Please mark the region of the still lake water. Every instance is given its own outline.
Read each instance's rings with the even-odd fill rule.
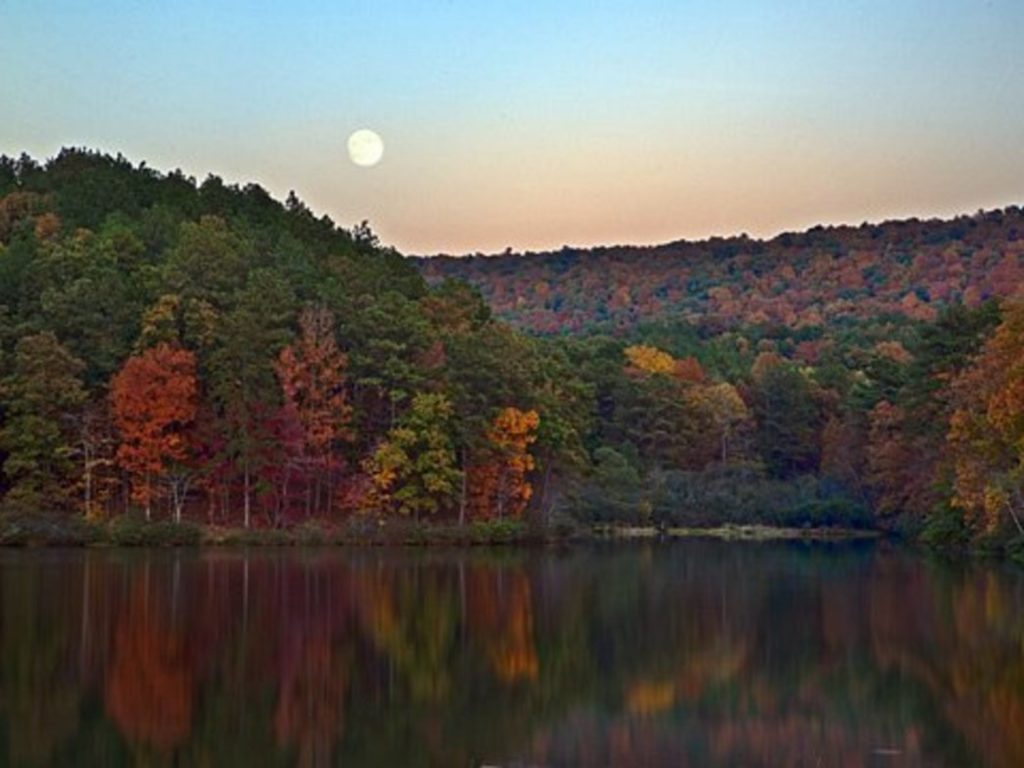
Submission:
[[[347,765],[390,766],[561,765],[583,766],[778,765],[1024,765],[1024,573],[1008,566],[939,563],[883,544],[831,545],[682,542],[575,548],[564,552],[376,550],[134,551],[3,551],[0,559],[0,763],[12,765]]]

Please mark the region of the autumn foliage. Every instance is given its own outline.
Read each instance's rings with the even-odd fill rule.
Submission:
[[[306,505],[307,514],[326,508],[330,512],[335,491],[334,482],[339,457],[337,451],[340,442],[352,439],[350,425],[352,409],[348,402],[345,374],[348,357],[339,350],[334,335],[334,317],[325,309],[306,309],[300,317],[300,335],[296,343],[281,350],[276,369],[283,390],[284,414],[296,418],[302,429],[302,452],[298,458],[307,474]]]
[[[514,407],[506,407],[496,416],[487,436],[487,444],[481,452],[487,460],[472,465],[468,474],[470,516],[476,519],[503,518],[519,518],[532,497],[533,489],[529,476],[536,464],[529,448],[536,442],[540,418],[536,411],[523,411]]]
[[[671,355],[655,347],[647,345],[634,345],[627,347],[624,351],[630,367],[639,373],[654,374],[672,374],[676,369],[676,362]]]
[[[42,165],[27,157],[0,160],[0,509],[80,514],[104,525],[132,511],[229,527],[312,527],[365,529],[366,518],[448,522],[533,519],[566,530],[595,522],[689,525],[728,522],[889,527],[961,544],[984,539],[1009,548],[1021,531],[1019,311],[1014,301],[1024,278],[1024,211],[1015,207],[942,221],[900,221],[854,227],[819,227],[766,240],[738,237],[644,248],[617,247],[483,258],[412,260],[381,244],[366,224],[349,231],[311,212],[294,194],[281,204],[256,184],[233,188],[213,175],[201,183],[97,153],[69,149]]]
[[[454,449],[449,433],[452,414],[451,404],[441,395],[422,394],[415,397],[410,410],[398,425],[392,429],[364,465],[373,482],[374,493],[369,502],[382,511],[394,511],[418,520],[423,516],[434,516],[443,511],[453,498],[460,474],[456,467]]]
[[[192,433],[198,405],[195,356],[189,351],[162,343],[129,359],[111,381],[111,406],[114,422],[120,434],[120,444],[117,451],[118,464],[130,475],[133,500],[145,506],[148,518],[156,492],[154,485],[176,465],[184,465],[190,458]],[[175,503],[179,516],[181,501],[176,492]]]
[[[804,330],[892,314],[924,322],[934,321],[942,308],[956,302],[976,308],[986,297],[1011,298],[1019,291],[1023,275],[1020,207],[1013,207],[945,220],[909,220],[851,226],[821,226],[764,240],[744,236],[696,241],[678,241],[652,247],[617,246],[535,253],[514,253],[422,259],[419,266],[430,282],[459,277],[479,288],[496,314],[522,328],[549,334],[635,328],[644,323],[677,317],[712,330],[781,326]]]
[[[974,361],[953,383],[953,400],[955,409],[950,420],[949,440],[955,472],[953,506],[964,511],[971,525],[985,533],[992,533],[1011,522],[1018,532],[1024,534],[1024,396],[1024,304],[1007,306],[1002,323]]]
[[[298,341],[281,352],[277,367],[286,403],[295,410],[303,427],[305,446],[312,457],[323,460],[329,455],[335,442],[340,439],[349,437],[347,426],[351,416],[351,408],[346,401],[344,373],[348,358],[338,349],[334,336],[333,318],[327,310],[305,310],[300,319],[300,336]]]

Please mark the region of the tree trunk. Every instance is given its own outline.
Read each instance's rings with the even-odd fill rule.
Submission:
[[[91,467],[87,462],[87,467],[84,480],[85,484],[84,495],[85,493],[85,515],[87,519],[91,519],[92,515],[92,474]]]
[[[500,470],[499,480],[497,488],[496,500],[497,514],[497,518],[499,521],[503,519],[504,515],[505,488],[506,482],[506,475],[504,470]]]
[[[327,475],[326,482],[326,512],[328,519],[332,513],[334,489],[333,479],[333,455],[331,451],[328,451],[326,462],[326,471]]]
[[[244,529],[250,529],[251,507],[251,498],[250,475],[248,462],[246,462],[244,472]]]
[[[459,508],[459,526],[461,527],[465,525],[467,505],[468,476],[467,455],[465,446],[462,446],[461,451],[462,474],[461,481]]]
[[[174,481],[174,484],[172,488],[172,499],[174,507],[174,517],[176,525],[181,523],[182,506],[183,502],[182,495],[182,490],[178,481]]]
[[[275,527],[280,527],[288,507],[290,477],[291,473],[291,466],[290,463],[285,466],[284,474],[279,492],[279,496],[276,506],[274,523]]]
[[[186,473],[170,477],[171,493],[171,497],[175,523],[179,525],[182,521],[183,506],[187,496],[191,480]]]
[[[309,474],[310,466],[311,465],[307,464],[306,492],[305,507],[305,514],[307,519],[311,515],[312,501],[312,483],[313,481]]]
[[[1020,535],[1024,536],[1024,528],[1021,523],[1012,505],[1008,500],[1005,504],[1016,527]]]
[[[92,515],[92,470],[93,464],[90,446],[87,441],[83,447],[84,459],[84,473],[83,477],[84,483],[84,511],[86,519],[91,519]]]

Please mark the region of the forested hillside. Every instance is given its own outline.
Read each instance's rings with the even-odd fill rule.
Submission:
[[[949,220],[897,221],[876,225],[817,227],[803,233],[786,233],[766,241],[740,237],[693,242],[682,241],[654,247],[564,248],[559,252],[427,258],[420,265],[429,281],[455,276],[477,285],[495,313],[521,327],[544,333],[624,329],[645,321],[677,318],[714,330],[750,326],[799,330],[844,325],[890,313],[931,321],[943,307],[960,302],[971,308],[988,299],[1012,297],[1024,280],[1024,209],[1012,207]]]
[[[242,187],[159,172],[99,153],[67,149],[51,161],[0,159],[0,493],[8,532],[43,520],[184,520],[225,527],[266,528],[392,520],[452,523],[522,520],[568,528],[600,521],[678,525],[753,522],[808,526],[878,526],[922,534],[937,545],[1019,546],[1024,493],[1024,308],[1012,300],[1020,281],[1024,217],[1018,208],[950,222],[915,222],[813,231],[761,243],[744,239],[650,248],[416,263],[381,245],[366,224],[346,231],[291,196],[281,204],[255,184]]]
[[[705,375],[736,386],[735,408],[756,447],[753,472],[790,480],[788,494],[799,478],[815,477],[827,509],[863,504],[877,523],[909,527],[939,545],[994,539],[999,528],[1021,535],[1024,500],[1022,300],[1024,296],[1024,209],[1015,206],[948,220],[912,220],[850,226],[816,227],[804,233],[785,233],[765,242],[744,236],[650,247],[564,248],[558,252],[421,258],[418,265],[429,282],[457,277],[478,288],[496,315],[537,336],[603,339],[646,352],[642,369],[673,371],[676,379]],[[678,517],[679,498],[692,498],[692,488],[674,490],[671,471],[664,484]],[[698,498],[708,492],[707,476],[700,476]],[[626,438],[621,445],[642,446],[645,440]],[[647,408],[635,423],[656,419]],[[758,493],[757,509],[769,507]],[[730,466],[723,451],[719,467]],[[652,427],[638,427],[649,439]]]
[[[4,373],[0,441],[5,505],[22,510],[64,510],[104,519],[135,509],[149,517],[187,517],[225,524],[274,525],[367,510],[423,518],[449,514],[471,519],[521,515],[532,494],[526,475],[535,469],[534,449],[548,473],[579,452],[586,404],[562,393],[575,384],[563,355],[491,321],[483,302],[464,286],[446,285],[430,291],[411,263],[380,244],[365,225],[348,232],[314,215],[292,195],[283,205],[257,186],[233,187],[212,176],[199,184],[179,173],[160,174],[122,159],[82,151],[66,151],[43,166],[28,158],[0,162],[0,345]]]

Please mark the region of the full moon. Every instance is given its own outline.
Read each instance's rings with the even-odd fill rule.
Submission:
[[[364,167],[374,166],[381,160],[384,149],[383,141],[377,133],[368,129],[360,129],[351,134],[347,143],[347,147],[350,158],[354,164]]]

